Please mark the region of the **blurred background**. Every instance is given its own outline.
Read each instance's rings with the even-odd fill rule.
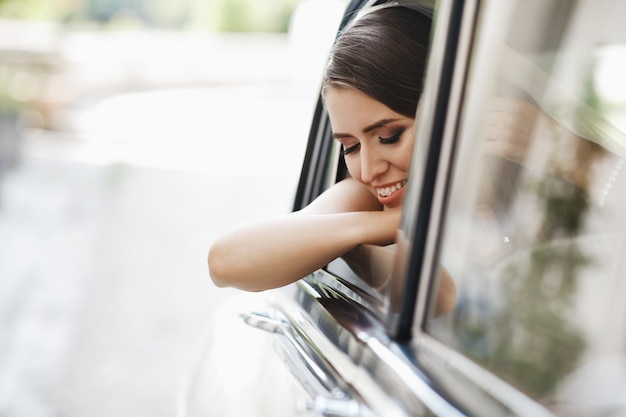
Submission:
[[[0,416],[172,416],[175,412],[177,394],[207,339],[212,311],[237,291],[214,288],[207,273],[206,254],[214,238],[238,222],[289,212],[296,187],[325,57],[347,2],[343,0],[0,0]]]

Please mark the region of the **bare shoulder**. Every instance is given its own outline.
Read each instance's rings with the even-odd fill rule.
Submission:
[[[335,184],[323,193],[308,206],[301,210],[302,213],[311,214],[324,214],[350,212],[365,211],[377,211],[382,210],[382,206],[370,190],[365,186],[352,178],[348,178]]]

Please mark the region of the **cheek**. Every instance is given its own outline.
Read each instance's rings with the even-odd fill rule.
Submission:
[[[412,151],[412,146],[410,146],[402,153],[401,162],[400,160],[401,168],[406,171],[408,171],[410,167]]]
[[[345,159],[346,165],[349,172],[352,178],[356,179],[359,182],[361,182],[360,165],[360,159],[357,157],[351,157]]]
[[[410,140],[397,149],[395,156],[395,165],[399,168],[408,171],[410,166],[411,159],[413,148],[413,140]]]

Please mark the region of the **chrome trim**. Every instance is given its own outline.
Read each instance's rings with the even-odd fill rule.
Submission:
[[[311,401],[299,402],[298,409],[302,411],[313,412],[330,417],[376,417],[369,409],[365,408],[356,400],[339,400],[332,398],[318,397]]]
[[[246,324],[259,329],[267,331],[273,333],[282,333],[284,327],[289,326],[284,320],[273,318],[269,314],[256,312],[252,312],[250,313],[241,313],[240,316]]]
[[[407,359],[397,348],[397,346],[385,346],[375,339],[371,339],[369,345],[373,352],[390,368],[394,370],[398,380],[403,381],[411,390],[414,395],[432,412],[437,416],[460,417],[464,417],[464,414],[454,407],[435,391],[427,382],[429,379],[415,369],[412,364],[407,364]]]
[[[354,400],[360,404],[360,416],[379,415],[404,417],[415,415],[435,415],[463,416],[464,414],[437,392],[431,381],[418,367],[406,345],[394,341],[386,336],[384,325],[360,305],[343,296],[334,289],[315,279],[305,279],[291,286],[292,292],[279,296],[272,302],[271,323],[276,323],[275,317],[291,337],[286,339],[279,337],[278,349],[281,356],[289,358],[286,362],[298,379],[305,384],[310,384],[309,377],[314,374],[322,389],[308,391],[314,401],[307,404],[311,407],[316,398],[336,399],[349,401],[340,405],[352,410]],[[321,366],[325,378],[320,378],[320,373],[311,373],[310,361]],[[303,365],[309,374],[302,375]],[[332,386],[331,380],[336,378],[336,385]],[[298,354],[293,356],[294,348]],[[326,273],[322,271],[315,276]]]
[[[324,270],[320,270],[311,274],[303,279],[301,284],[303,285],[312,280],[323,283],[326,286],[331,288],[340,294],[363,306],[378,317],[383,315],[385,310],[383,305],[382,298],[371,295],[366,289],[361,289],[345,281],[339,276]]]
[[[345,390],[342,381],[334,370],[306,339],[306,335],[301,334],[288,320],[271,318],[269,314],[259,313],[243,313],[241,315],[245,322],[251,326],[283,336],[287,343],[284,348],[282,357],[291,365],[290,369],[294,375],[312,397],[330,393],[336,398],[343,398]],[[313,376],[315,383],[310,380]]]
[[[407,245],[405,256],[396,257],[391,287],[403,289],[395,292],[400,296],[389,299],[392,303],[387,319],[389,332],[397,339],[410,340],[415,314],[418,289],[429,276],[422,273],[426,258],[426,249],[429,230],[433,225],[430,219],[432,214],[435,189],[438,177],[442,137],[445,133],[449,100],[453,90],[452,82],[456,69],[458,45],[460,41],[461,31],[460,24],[467,13],[465,2],[441,1],[437,6],[424,88],[417,115],[416,143],[413,150],[411,168],[404,204],[400,231],[410,245]]]

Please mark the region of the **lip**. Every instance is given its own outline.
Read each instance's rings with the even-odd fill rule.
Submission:
[[[402,201],[402,199],[407,181],[405,178],[404,180],[378,185],[374,187],[375,192],[379,202],[385,206],[390,207],[394,207],[400,205]],[[377,190],[396,186],[401,183],[401,187],[387,196],[381,195]]]

